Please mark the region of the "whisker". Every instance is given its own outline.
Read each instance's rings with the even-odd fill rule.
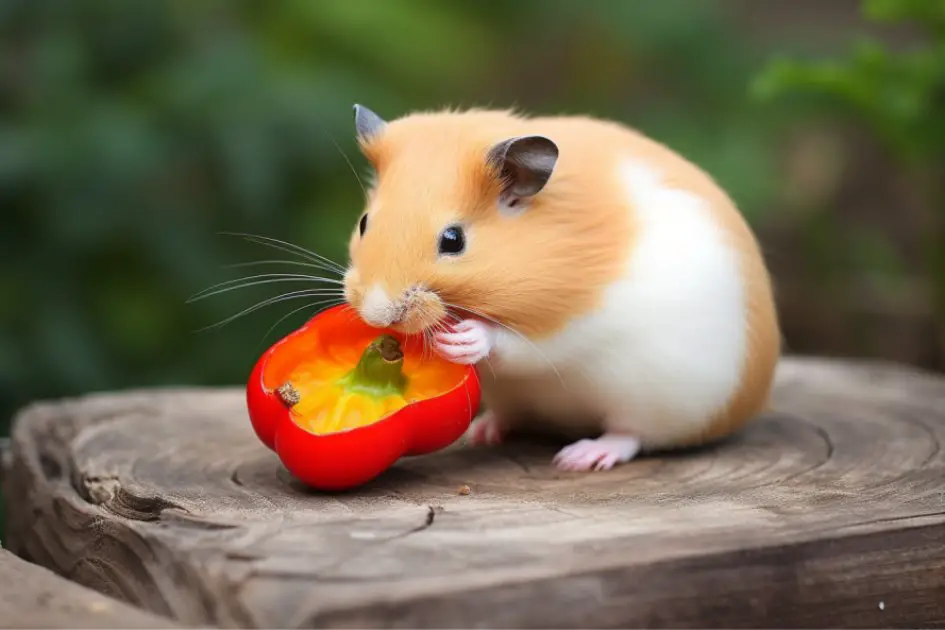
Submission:
[[[316,258],[309,257],[291,249],[279,245],[257,240],[248,237],[246,240],[253,243],[267,246],[280,251],[299,256],[304,260],[314,264],[318,264],[320,269],[342,275],[343,270],[332,265],[321,261]]]
[[[425,361],[428,355],[427,354],[428,346],[430,343],[430,334],[428,330],[424,329],[421,335],[421,361]]]
[[[471,398],[468,389],[464,388],[467,399],[467,408],[470,414],[470,423],[475,419],[475,414],[473,411]],[[432,328],[436,331],[449,333],[449,328],[445,322],[441,320],[436,322]],[[487,357],[483,359],[489,367],[494,379],[495,381],[495,373]],[[458,319],[458,318],[447,311],[447,317],[451,317],[454,319]]]
[[[322,255],[318,254],[298,245],[267,236],[235,232],[220,232],[221,235],[240,237],[250,242],[265,245],[291,253],[313,262],[321,261],[327,264],[340,273],[344,273],[344,267],[338,263]]]
[[[197,330],[196,332],[201,332],[223,326],[233,321],[238,318],[248,314],[272,304],[291,299],[297,299],[305,297],[315,297],[326,294],[320,290],[303,290],[280,295],[264,300],[233,315],[219,322]]]
[[[545,360],[554,372],[562,386],[567,390],[567,385],[559,371],[554,364],[541,349],[523,334],[512,327],[472,308],[453,304],[444,301],[443,303],[448,307],[466,311],[483,318],[509,331],[517,336],[525,342],[539,355]]]
[[[438,332],[442,332],[441,324],[437,321],[432,327],[425,330],[427,334],[429,357],[433,358],[437,356],[436,345],[436,341],[435,337]]]
[[[343,300],[332,299],[312,302],[292,310],[278,319],[267,331],[263,336],[257,347],[262,346],[266,339],[273,331],[277,326],[291,316],[303,310],[318,306],[324,306],[323,310],[331,307],[343,302]]]
[[[351,161],[329,132],[327,128],[322,125],[316,120],[316,125],[320,128],[322,132],[334,145],[348,165],[354,174],[363,194],[366,196],[365,188],[356,170]]]
[[[492,376],[494,382],[498,380],[496,376],[496,374],[492,365],[491,362],[488,357],[486,357],[482,360],[484,360],[486,364],[489,369]]]
[[[347,155],[333,138],[326,133],[331,141],[342,156],[345,161],[354,175],[363,195],[368,195],[362,181],[353,164]]]
[[[441,321],[435,321],[433,325],[425,330],[425,332],[429,333],[429,352],[431,358],[437,356],[435,336],[437,332],[448,332],[446,325]],[[425,306],[422,306],[424,315],[430,315],[429,309]]]
[[[348,317],[349,321],[357,321],[360,317],[357,311],[352,306],[350,303],[346,303],[343,299],[343,303],[345,303],[345,307],[340,313]]]
[[[327,271],[331,271],[342,275],[345,270],[343,266],[328,258],[300,247],[298,248],[300,251],[275,243],[271,243],[261,240],[256,237],[246,237],[244,240],[252,243],[266,246],[298,256],[304,260],[320,265],[321,268]]]
[[[283,260],[263,260],[261,261],[253,261],[224,265],[223,268],[237,268],[255,266],[269,264],[279,264],[300,266],[304,267],[317,269],[329,272],[334,272],[338,271],[320,262],[316,264],[317,263],[299,261]]]
[[[493,380],[497,380],[495,372],[491,362],[487,356],[482,360],[484,360],[492,375]],[[442,332],[449,332],[449,330],[443,321],[437,323],[437,324]],[[448,311],[447,313],[447,317],[455,320],[454,323],[461,321],[455,314]]]
[[[242,278],[225,281],[212,286],[198,292],[189,298],[185,303],[191,303],[205,298],[232,290],[253,286],[281,282],[296,282],[303,281],[315,283],[322,282],[343,286],[343,282],[337,280],[302,274],[260,274]],[[340,287],[331,289],[341,292]]]

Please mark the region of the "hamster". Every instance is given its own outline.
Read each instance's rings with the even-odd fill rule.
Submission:
[[[562,471],[602,471],[630,461],[642,453],[703,445],[733,433],[766,409],[782,346],[771,279],[755,236],[727,194],[702,170],[665,146],[619,123],[580,116],[528,116],[517,112],[481,109],[416,112],[389,122],[364,106],[354,105],[354,126],[360,149],[373,169],[374,179],[349,243],[350,262],[343,279],[344,298],[366,323],[424,335],[436,352],[455,362],[475,365],[482,381],[485,412],[469,427],[471,444],[498,444],[510,430],[533,421],[573,434],[573,442],[555,454],[552,463]]]

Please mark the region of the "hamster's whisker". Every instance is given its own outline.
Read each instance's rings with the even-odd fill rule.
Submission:
[[[316,263],[299,261],[283,260],[264,260],[260,261],[254,261],[224,265],[223,268],[237,268],[261,265],[270,264],[279,264],[300,266],[308,268],[312,268],[331,273],[338,273],[338,271],[324,263]]]
[[[322,306],[321,311],[344,302],[334,297],[333,299],[321,300],[309,303],[290,311],[278,319],[267,331],[263,336],[257,348],[263,344],[268,336],[269,336],[278,325],[293,315],[299,312],[313,307]]]
[[[235,236],[241,236],[246,240],[253,243],[268,246],[292,253],[309,260],[313,262],[321,262],[340,272],[344,272],[344,266],[337,262],[325,256],[296,244],[266,236],[260,235],[240,233],[231,233]]]
[[[196,332],[201,332],[223,326],[241,317],[256,311],[269,305],[283,301],[308,297],[316,297],[326,295],[337,295],[333,292],[327,294],[325,290],[303,290],[288,293],[264,300],[253,305],[243,310],[238,313],[216,323],[197,330]]]
[[[363,195],[367,195],[366,189],[353,164],[347,155],[333,138],[325,132],[329,139],[339,152],[354,175]]]
[[[446,324],[442,321],[438,321],[433,325],[434,332],[431,336],[431,353],[436,353],[436,345],[435,334],[438,332],[446,333],[450,332]]]
[[[432,358],[435,354],[435,340],[434,338],[436,330],[434,325],[433,329],[429,328],[424,328],[422,332],[422,340],[421,357],[424,361],[428,356]],[[421,318],[427,318],[430,314],[430,309],[424,304],[420,304],[418,307]]]
[[[432,327],[435,332],[450,332],[446,322],[442,320],[435,323]],[[494,369],[487,356],[484,360],[490,371],[494,380],[496,380],[496,375]],[[456,320],[457,323],[461,321],[459,317],[447,310],[446,318]]]
[[[558,369],[542,350],[523,334],[512,327],[470,307],[457,305],[444,301],[443,304],[450,308],[467,311],[473,314],[483,318],[505,329],[514,334],[529,345],[548,364],[555,373],[562,386],[568,389],[566,384]]]
[[[266,236],[245,233],[229,232],[222,232],[219,234],[229,236],[240,237],[247,241],[266,246],[290,253],[313,262],[323,262],[331,267],[340,273],[344,272],[343,266],[336,262],[324,256],[311,251],[298,245],[270,237]]]
[[[432,357],[433,334],[431,331],[425,329],[422,334],[421,355],[421,360],[426,360],[428,356]]]
[[[302,274],[261,274],[225,281],[198,292],[189,298],[185,303],[191,303],[215,295],[233,290],[259,285],[283,282],[297,282],[326,283],[342,286],[342,282],[334,279]],[[333,288],[334,291],[342,292],[342,288]]]
[[[489,369],[493,379],[495,382],[497,379],[496,374],[493,367],[490,362],[488,357],[486,357],[482,360],[485,361],[485,362]]]
[[[359,314],[356,309],[349,304],[347,304],[343,314],[347,316],[349,321],[357,321],[361,319]]]

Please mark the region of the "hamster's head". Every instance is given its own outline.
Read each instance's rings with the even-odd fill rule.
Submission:
[[[540,195],[554,172],[559,148],[547,136],[522,134],[522,120],[511,113],[488,111],[417,113],[389,122],[363,106],[355,106],[355,127],[361,149],[373,169],[374,181],[367,193],[366,206],[353,229],[349,245],[350,264],[344,277],[345,298],[367,324],[414,333],[433,330],[453,318],[477,317],[519,327],[534,314],[536,303],[556,288],[540,281],[542,256],[561,226],[553,226],[537,207],[549,201]]]

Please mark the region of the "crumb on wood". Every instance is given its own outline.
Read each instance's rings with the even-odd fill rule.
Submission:
[[[457,491],[459,495],[465,496],[470,494],[471,490],[469,486],[465,484],[459,487]]]
[[[104,612],[110,608],[107,603],[100,600],[96,600],[89,603],[88,608],[90,612],[97,613]]]

